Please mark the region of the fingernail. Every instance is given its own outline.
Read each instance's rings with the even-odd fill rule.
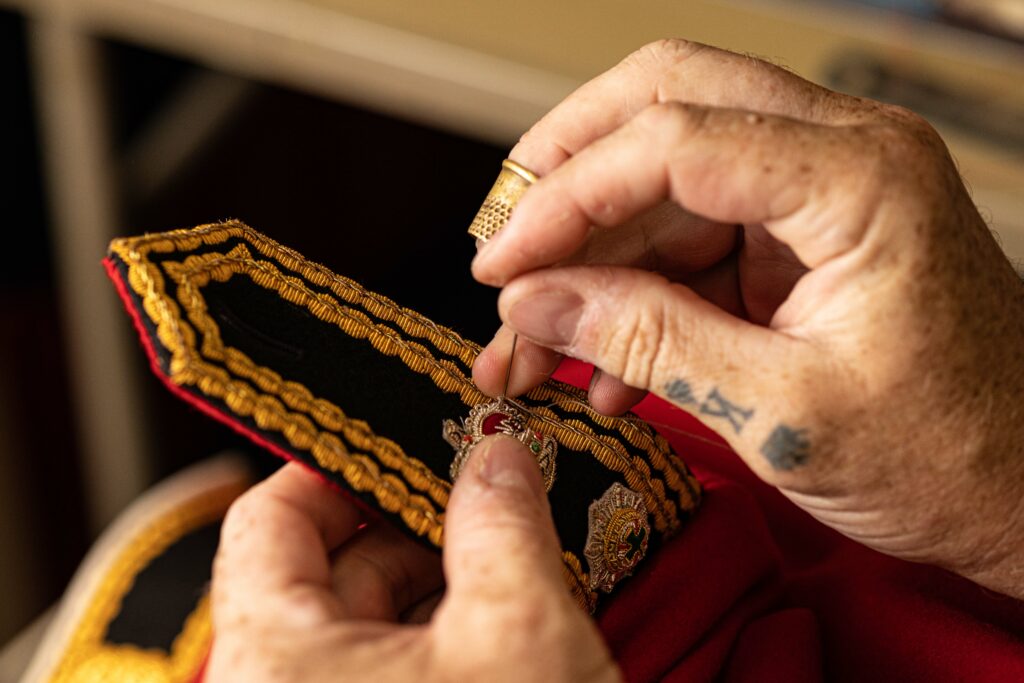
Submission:
[[[513,304],[508,311],[508,324],[517,332],[543,345],[561,347],[570,345],[574,340],[583,308],[583,299],[576,292],[555,291],[551,292],[541,292],[522,299]]]
[[[477,248],[477,252],[472,261],[470,266],[472,274],[480,282],[497,286],[501,286],[504,282],[497,278],[492,274],[488,278],[485,270],[489,264],[488,262],[495,248],[495,243],[500,239],[500,233],[494,235],[489,239],[485,241],[478,240]]]
[[[477,471],[481,479],[495,487],[522,490],[536,497],[541,497],[545,495],[539,469],[535,459],[520,441],[505,435],[497,435],[484,438],[473,457],[477,462]]]

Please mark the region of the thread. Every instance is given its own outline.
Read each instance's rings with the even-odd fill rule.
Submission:
[[[637,416],[624,415],[617,418],[641,427],[646,426],[656,427],[680,435],[686,436],[695,440],[732,453],[732,448],[727,445],[692,432],[661,422],[646,420]],[[551,402],[540,407],[549,408],[555,406],[563,406],[567,404],[572,404],[585,409],[593,409],[590,405],[575,398],[570,398],[562,402]],[[529,409],[511,399],[505,399],[529,413]]]

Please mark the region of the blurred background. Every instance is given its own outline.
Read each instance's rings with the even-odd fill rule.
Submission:
[[[975,198],[1011,258],[1024,258],[1024,0],[777,0],[756,2],[688,0],[431,0],[0,0],[0,161],[4,250],[0,278],[0,648],[55,603],[94,536],[143,489],[164,476],[226,447],[247,448],[229,433],[171,398],[153,379],[100,263],[110,238],[237,217],[297,250],[482,342],[495,330],[494,293],[471,282],[467,268],[474,247],[463,233],[516,137],[569,92],[651,39],[680,36],[766,57],[828,87],[908,106],[931,120],[947,138]]]

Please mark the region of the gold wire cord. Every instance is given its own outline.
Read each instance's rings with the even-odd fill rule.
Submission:
[[[133,248],[144,254],[151,250],[163,253],[178,251],[193,251],[201,245],[215,245],[232,238],[243,238],[263,256],[273,258],[317,286],[328,288],[343,301],[358,307],[383,320],[396,323],[401,329],[411,335],[430,340],[442,353],[457,357],[468,365],[472,364],[481,347],[461,338],[455,331],[435,323],[415,311],[400,306],[384,296],[368,290],[352,280],[336,274],[320,264],[309,261],[296,252],[259,233],[240,221],[231,220],[223,223],[203,225],[196,228],[116,240],[112,248],[120,242],[132,242]]]
[[[373,320],[365,311],[470,366],[481,348],[424,317],[319,266],[236,221],[161,234],[115,240],[110,247],[128,266],[128,284],[142,299],[143,309],[157,327],[157,338],[171,353],[169,376],[174,383],[195,386],[206,395],[223,400],[234,413],[252,418],[261,429],[280,432],[293,447],[310,452],[323,467],[341,474],[354,490],[371,492],[385,510],[399,514],[410,529],[441,546],[443,518],[426,496],[408,492],[405,482],[426,493],[443,509],[451,486],[420,461],[405,454],[399,445],[374,433],[367,423],[347,417],[337,405],[315,396],[300,383],[286,381],[270,369],[258,366],[241,351],[223,345],[217,325],[208,314],[200,289],[211,280],[224,281],[239,273],[356,338],[368,340],[382,354],[397,357],[414,372],[428,376],[443,392],[456,394],[469,407],[487,399],[453,361],[436,359],[426,347]],[[680,524],[677,505],[689,512],[699,503],[699,483],[671,452],[665,439],[646,426],[623,419],[599,415],[583,402],[583,391],[560,383],[543,385],[528,394],[530,399],[554,405],[620,434],[623,440],[643,451],[647,458],[632,454],[619,438],[598,434],[583,419],[560,419],[546,406],[531,409],[530,425],[553,436],[570,450],[589,452],[606,467],[623,475],[628,485],[641,494],[657,530],[670,535]],[[162,264],[168,275],[177,285],[177,302],[166,295],[161,270],[145,257],[149,252],[170,253],[220,244],[231,238],[242,238],[262,255],[271,258],[362,311],[343,305],[330,294],[312,291],[302,279],[281,273],[272,262],[255,260],[245,245],[237,245],[227,254],[188,255],[183,262]],[[581,605],[592,608],[595,598],[577,557],[566,551],[567,576]],[[225,364],[223,368],[204,362],[196,345],[196,333],[182,317],[179,302],[202,337],[202,355]],[[316,429],[315,422],[327,430],[340,432],[363,453],[351,454],[336,435]],[[676,495],[670,498],[663,482],[651,476],[652,465]],[[377,462],[402,473],[405,480],[380,470]]]
[[[275,289],[282,298],[300,305],[304,303],[314,315],[338,325],[348,333],[361,338],[368,338],[375,347],[389,355],[398,355],[412,370],[429,375],[442,390],[459,394],[466,405],[474,405],[485,399],[472,382],[448,362],[438,362],[424,348],[403,339],[388,327],[374,325],[361,312],[340,306],[328,295],[312,292],[298,279],[282,275],[271,263],[259,262],[259,272],[252,275],[253,281],[267,288]],[[631,456],[617,440],[597,437],[589,426],[581,422],[572,430],[552,416],[537,415],[554,436],[571,448],[590,451],[606,466],[623,474],[631,486],[642,492],[653,513],[656,529],[669,532],[678,525],[674,503],[667,498],[660,484],[651,480],[649,467],[642,457]],[[146,296],[144,307],[157,324],[158,337],[172,352],[171,373],[180,380],[184,377],[185,350],[195,345],[194,333],[182,320],[180,325],[163,325],[181,317],[176,305],[165,297],[151,306],[151,296]],[[135,245],[122,244],[133,240],[120,240],[111,247],[126,259],[130,266],[129,283],[137,290],[162,290],[162,277],[153,263],[143,260]],[[386,486],[384,490],[374,490],[376,497],[388,510],[397,511],[400,504]],[[648,456],[663,470],[668,469],[666,454],[655,448],[648,448]],[[223,270],[222,277],[229,277],[231,260],[221,254],[219,259],[206,259],[205,265],[217,264]],[[154,251],[167,252],[176,247],[151,237],[142,239]],[[180,235],[185,242],[181,247],[198,248],[195,237]],[[559,398],[547,387],[542,387],[540,400]],[[685,489],[680,486],[683,506],[694,505]],[[200,229],[206,242],[216,243],[216,236],[207,230]],[[244,259],[235,259],[248,266],[254,262]],[[623,421],[623,426],[638,431],[635,426]],[[248,402],[239,401],[239,407],[248,408]],[[365,477],[358,476],[359,480],[366,486]],[[415,511],[408,514],[420,517]],[[210,389],[221,390],[211,384]]]
[[[596,607],[598,597],[596,591],[590,588],[589,576],[583,569],[579,558],[571,552],[565,550],[562,555],[563,563],[563,575],[570,587],[571,592],[578,604],[588,612],[592,613]]]
[[[202,334],[201,354],[212,360],[223,362],[232,374],[248,380],[262,391],[277,396],[290,408],[310,416],[325,429],[340,433],[358,449],[374,453],[386,467],[401,472],[408,482],[416,488],[427,492],[441,507],[446,506],[451,485],[445,480],[438,477],[421,461],[407,455],[398,443],[374,433],[367,422],[346,416],[340,407],[325,399],[317,399],[303,384],[283,380],[278,373],[254,363],[248,356],[237,349],[224,347],[217,324],[209,314],[200,291],[212,278],[223,282],[239,271],[254,277],[252,269],[257,267],[244,245],[238,245],[228,253],[227,258],[220,254],[189,256],[184,263],[165,263],[164,267],[170,278],[178,284],[177,298],[186,310],[190,321]]]
[[[401,471],[415,488],[426,491],[442,506],[446,505],[450,484],[437,477],[423,463],[406,455],[398,444],[375,435],[366,423],[347,418],[339,407],[323,399],[317,399],[301,384],[282,381],[279,375],[268,369],[256,366],[249,358],[236,349],[224,349],[216,324],[206,312],[205,302],[198,291],[212,279],[223,281],[238,273],[244,273],[256,281],[263,274],[278,288],[282,277],[293,287],[301,288],[307,304],[312,296],[322,296],[309,291],[300,281],[282,275],[269,263],[252,261],[244,245],[237,245],[226,256],[214,253],[187,257],[184,263],[163,263],[168,275],[179,285],[178,300],[185,308],[191,321],[203,334],[202,352],[209,358],[225,362],[233,373],[254,382],[263,391],[277,395],[291,408],[310,415],[326,429],[340,431],[361,450],[368,450],[378,455],[385,466]],[[538,431],[570,431],[574,439],[564,439],[567,446],[580,450],[587,448],[589,426],[577,421],[562,422],[547,408],[539,410]],[[639,472],[623,471],[629,483],[645,493],[648,506],[653,510],[669,501],[661,481],[652,479],[645,463],[640,459],[636,465]],[[607,446],[605,450],[598,449],[593,455],[611,469],[618,469],[607,451],[614,451],[620,460],[632,457],[618,440],[604,436],[595,436]],[[674,506],[667,506],[664,521],[657,519],[656,523],[663,531],[679,524]],[[671,486],[685,491],[677,471],[671,468],[663,471]],[[337,322],[322,312],[318,316],[330,322]],[[696,501],[686,500],[687,509],[692,508]],[[329,307],[338,302],[320,302]],[[423,352],[422,346],[412,350]],[[473,403],[481,400],[473,396]]]
[[[203,278],[195,284],[201,287],[211,278],[224,281],[236,274],[247,274],[254,283],[277,292],[283,299],[304,307],[320,319],[337,326],[351,336],[370,340],[376,348],[389,355],[396,355],[408,366],[418,372],[425,366],[434,382],[445,391],[459,394],[466,405],[475,405],[486,399],[473,383],[456,368],[432,357],[425,347],[405,339],[388,327],[377,325],[359,312],[340,305],[327,295],[311,291],[300,279],[285,276],[270,262],[252,260],[243,256],[207,254],[187,258],[184,264],[165,263],[164,267],[172,279],[181,282],[178,299],[197,327],[216,329],[215,323],[207,316],[196,315],[202,300],[193,287],[186,287],[190,277]],[[656,527],[663,532],[678,526],[678,516],[660,481],[652,479],[648,465],[642,458],[632,456],[621,442],[608,436],[598,436],[582,421],[560,421],[547,409],[536,417],[545,431],[573,450],[590,451],[605,466],[624,475],[631,487],[642,492],[655,518]],[[410,482],[421,489],[430,482],[417,479]]]
[[[137,249],[167,252],[177,249],[193,250],[202,244],[217,244],[233,237],[244,238],[263,255],[274,258],[320,286],[330,288],[348,302],[363,306],[379,317],[397,323],[403,331],[425,338],[438,348],[470,364],[480,350],[479,346],[461,338],[453,331],[438,325],[417,313],[399,306],[385,297],[366,290],[353,281],[333,273],[324,267],[306,260],[302,256],[264,236],[239,221],[230,221],[220,224],[212,224],[193,229],[129,239]],[[646,452],[651,464],[670,482],[670,486],[680,494],[680,503],[686,511],[698,504],[689,491],[699,492],[699,484],[678,458],[667,455],[670,450],[666,441],[648,427],[626,419],[603,416],[590,409],[583,400],[583,390],[559,384],[542,386],[528,395],[532,398],[540,396],[550,399],[564,409],[585,414],[588,419],[605,428],[617,431],[630,443]],[[689,486],[683,485],[682,478],[686,479]]]
[[[244,417],[252,417],[259,428],[281,433],[293,447],[310,452],[323,467],[340,474],[355,491],[372,493],[384,510],[398,514],[410,529],[438,546],[442,543],[443,513],[438,513],[426,497],[409,493],[403,480],[390,473],[381,473],[377,463],[365,454],[351,454],[335,434],[317,431],[306,415],[288,412],[277,398],[256,392],[243,381],[232,379],[226,370],[202,361],[197,354],[194,331],[182,318],[177,304],[164,294],[163,278],[156,266],[136,250],[129,247],[116,251],[129,265],[129,284],[143,299],[143,308],[157,326],[157,338],[171,353],[169,378],[176,384],[195,386],[204,394],[224,401],[233,412]]]
[[[238,221],[228,221],[224,223],[204,225],[197,228],[135,238],[129,238],[141,253],[152,249],[164,253],[175,250],[193,250],[201,244],[217,244],[233,237],[244,238],[264,256],[274,258],[319,286],[328,287],[346,302],[363,307],[379,318],[399,324],[400,328],[412,335],[426,339],[447,354],[458,357],[470,366],[480,350],[479,346],[462,338],[451,329],[438,325],[414,311],[400,306],[383,296],[366,290],[356,282],[333,273],[321,265],[310,262],[293,250],[279,244]],[[561,408],[586,414],[588,418],[604,428],[619,431],[633,445],[656,454],[669,450],[666,441],[647,427],[624,419],[605,416],[596,413],[582,400],[585,395],[583,391],[567,385],[549,386],[543,387]],[[677,468],[682,464],[675,458],[669,458],[668,467]],[[660,468],[662,463],[654,463]]]
[[[145,681],[155,683],[185,683],[191,681],[199,671],[212,639],[208,598],[204,596],[187,619],[181,632],[174,641],[169,654],[154,649],[146,650],[129,644],[108,644],[103,641],[109,625],[120,611],[123,600],[132,588],[139,573],[176,541],[191,531],[221,519],[232,501],[246,489],[243,483],[234,483],[205,493],[155,520],[134,537],[106,570],[101,582],[81,616],[50,683],[98,683],[116,680]]]

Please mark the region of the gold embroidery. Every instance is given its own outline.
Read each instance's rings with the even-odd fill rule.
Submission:
[[[590,580],[587,574],[583,570],[580,560],[572,553],[568,551],[563,551],[563,574],[570,586],[571,592],[579,605],[591,614],[596,607],[597,599],[597,593],[590,586]]]
[[[414,371],[429,375],[436,385],[446,392],[458,394],[467,406],[478,405],[487,399],[461,371],[450,364],[433,358],[424,346],[403,338],[389,327],[374,324],[365,314],[340,305],[331,296],[311,291],[300,279],[283,275],[271,262],[252,260],[243,248],[244,255],[233,256],[215,253],[187,257],[183,263],[165,263],[164,267],[170,277],[179,283],[178,300],[186,310],[190,319],[200,331],[216,330],[216,324],[205,312],[205,304],[197,290],[209,282],[210,277],[224,282],[236,273],[248,275],[254,283],[277,292],[284,300],[304,307],[323,321],[336,325],[352,337],[369,340],[382,353],[397,356]],[[607,467],[624,475],[631,488],[640,491],[654,514],[657,528],[662,531],[671,530],[680,524],[675,508],[667,497],[663,483],[652,478],[649,466],[642,458],[631,455],[620,441],[610,436],[599,436],[584,422],[577,420],[560,421],[549,408],[534,409],[528,424],[533,428],[553,436],[571,449],[590,452]],[[218,373],[222,369],[204,364],[191,353],[194,343],[181,350],[189,357],[188,370]],[[243,376],[257,372],[253,363],[239,351],[234,358],[244,364]],[[553,402],[559,397],[546,387],[541,387],[537,396],[531,393],[530,397]],[[174,380],[191,384],[199,382],[182,369]],[[308,431],[307,423],[296,418],[294,428],[303,434]],[[238,404],[244,415],[256,414],[247,401]],[[394,496],[382,496],[374,489],[375,496],[383,503]],[[423,511],[427,521],[435,513],[431,508]],[[264,409],[278,413],[274,404],[266,403]],[[412,527],[418,533],[424,533],[422,528]],[[424,482],[418,477],[409,483]],[[316,435],[311,435],[303,440],[312,440]],[[426,482],[435,478],[429,473]],[[204,337],[204,352],[208,348]],[[428,533],[434,529],[427,525]]]
[[[354,337],[367,340],[382,354],[398,357],[412,371],[426,375],[444,392],[456,394],[468,407],[488,400],[452,360],[435,358],[421,340],[469,368],[481,348],[451,331],[306,259],[236,221],[168,233],[117,240],[110,247],[128,266],[128,284],[142,299],[143,309],[156,326],[158,339],[171,353],[169,376],[173,383],[196,386],[204,394],[223,400],[234,413],[253,418],[261,429],[279,432],[296,448],[310,452],[324,468],[340,473],[354,490],[371,492],[385,510],[398,513],[409,528],[440,546],[444,516],[433,505],[445,506],[450,485],[435,475],[422,462],[405,454],[399,445],[372,432],[365,422],[354,420],[329,401],[314,397],[308,389],[252,362],[241,350],[223,346],[216,323],[209,317],[200,289],[212,279],[222,282],[239,273]],[[548,383],[527,395],[541,406],[532,406],[528,427],[552,435],[568,449],[589,452],[608,469],[622,474],[629,487],[641,494],[656,529],[669,534],[679,526],[678,510],[691,511],[698,502],[699,485],[681,463],[671,456],[665,438],[633,422],[599,415],[586,406],[582,390]],[[300,278],[283,274],[273,262],[254,259],[245,245],[239,244],[225,254],[188,255],[182,263],[163,262],[168,276],[178,285],[177,302],[165,294],[163,275],[146,254],[186,252],[223,243],[236,237],[328,293],[313,290]],[[566,551],[567,575],[581,604],[593,604],[578,558]],[[617,437],[598,433],[583,419],[561,419],[547,405],[554,405],[614,433],[646,454],[647,459],[630,453]],[[225,364],[223,368],[204,362],[196,348],[196,332],[182,317],[179,302],[202,337],[202,355]],[[318,430],[314,424],[339,433],[364,453],[351,454],[336,435]],[[404,479],[380,471],[378,463],[403,474]],[[372,318],[394,324],[407,338]],[[427,494],[409,493],[406,483]],[[665,491],[666,482],[675,494],[674,499]],[[652,476],[652,465],[665,482]]]
[[[163,278],[155,264],[144,259],[142,254],[130,247],[118,250],[120,240],[111,248],[129,263],[129,285],[142,296],[144,309],[157,326],[157,337],[171,353],[169,379],[176,384],[196,386],[204,394],[224,401],[233,412],[244,417],[252,417],[259,428],[279,432],[296,448],[310,452],[323,467],[342,475],[353,490],[372,493],[383,509],[398,514],[411,530],[440,546],[443,529],[443,514],[436,511],[427,497],[410,493],[402,479],[390,473],[381,473],[377,463],[366,454],[351,454],[336,435],[317,430],[307,416],[289,412],[276,397],[254,391],[246,382],[232,379],[226,370],[204,362],[197,356],[194,330],[182,319],[177,303],[165,295]],[[232,273],[213,261],[205,261],[220,268],[225,278]],[[234,267],[255,263],[246,260],[234,259]],[[281,292],[284,299],[291,300],[289,292]],[[374,343],[378,350],[387,353],[386,349]],[[261,279],[258,274],[252,279],[259,284]],[[347,309],[353,316],[363,314]],[[197,310],[195,315],[201,319],[203,313]]]
[[[616,482],[600,497],[590,505],[588,512],[589,529],[584,552],[590,571],[590,587],[609,593],[620,580],[632,574],[633,570],[646,554],[650,537],[650,528],[648,522],[648,512],[637,493]]]
[[[238,482],[207,492],[154,521],[139,533],[121,552],[106,572],[69,641],[62,659],[55,670],[51,683],[97,683],[114,680],[151,681],[155,683],[184,683],[194,679],[208,650],[211,638],[208,598],[201,599],[172,645],[169,655],[157,650],[144,650],[135,646],[105,643],[104,638],[109,625],[120,611],[122,601],[131,589],[137,576],[150,562],[187,533],[221,519],[232,501],[245,490],[245,484]]]
[[[554,438],[526,428],[525,415],[517,402],[501,398],[471,407],[468,416],[459,422],[449,419],[442,421],[442,438],[453,448],[455,455],[450,466],[451,481],[456,481],[476,446],[487,434],[501,433],[516,439],[528,447],[534,456],[539,467],[546,492],[550,492],[554,484],[557,468],[557,442]]]
[[[356,448],[375,454],[386,467],[400,471],[407,481],[419,490],[426,491],[440,506],[446,506],[451,484],[437,476],[422,462],[407,455],[398,443],[374,433],[367,422],[347,417],[340,407],[327,400],[316,398],[303,384],[283,380],[278,373],[254,363],[248,356],[237,349],[224,346],[218,326],[209,314],[200,290],[212,279],[224,282],[236,272],[244,271],[255,280],[259,273],[251,270],[258,267],[244,245],[237,245],[225,256],[217,253],[187,257],[183,264],[167,263],[163,265],[171,279],[178,284],[177,297],[187,311],[189,320],[202,334],[201,354],[207,358],[224,363],[230,372],[249,381],[262,391],[278,397],[291,409],[306,414],[325,429],[343,434]],[[195,357],[194,362],[203,362]]]

